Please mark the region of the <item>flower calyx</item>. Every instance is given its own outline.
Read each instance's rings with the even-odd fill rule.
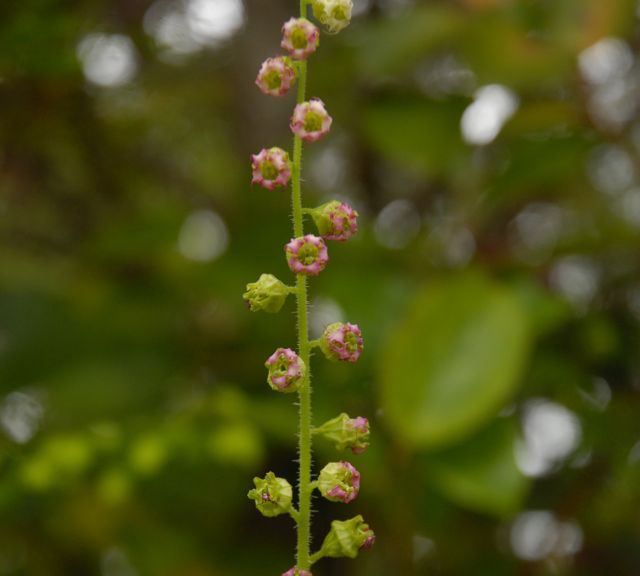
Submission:
[[[299,60],[308,58],[317,48],[319,44],[319,29],[311,22],[305,18],[292,18],[284,24],[282,30],[283,36],[281,47],[287,50],[292,58]]]
[[[309,234],[304,236],[292,239],[285,246],[286,259],[290,269],[297,274],[301,273],[312,276],[318,275],[326,266],[329,260],[327,248],[322,238]]]
[[[286,94],[292,86],[297,76],[296,71],[290,58],[283,56],[276,56],[278,57],[268,58],[263,62],[259,71],[255,82],[258,87],[264,94],[274,96],[282,96]]]
[[[325,28],[328,33],[334,34],[339,32],[350,24],[352,14],[353,4],[352,0],[313,0],[312,5],[313,15]]]
[[[312,573],[306,570],[303,570],[296,567],[293,567],[287,571],[280,576],[313,576]]]
[[[278,187],[284,187],[289,183],[292,171],[292,164],[290,160],[289,155],[285,150],[277,147],[273,147],[268,149],[263,149],[257,154],[251,156],[252,164],[252,183],[257,184],[269,190],[273,190]]]
[[[308,211],[318,229],[320,236],[327,240],[342,241],[346,241],[358,231],[358,225],[357,221],[358,213],[348,204],[334,200],[317,207]]]
[[[279,348],[266,360],[265,365],[268,370],[267,380],[270,387],[274,390],[279,392],[288,393],[294,392],[298,390],[304,380],[306,373],[306,366],[302,359],[292,350],[288,348]]]
[[[332,119],[326,110],[323,101],[317,98],[313,98],[310,100],[296,105],[290,123],[290,127],[293,133],[298,136],[303,140],[309,142],[313,142],[318,140],[328,133],[332,123]]]
[[[314,434],[321,434],[326,438],[334,442],[337,449],[342,450],[350,448],[353,453],[359,454],[365,451],[369,445],[370,428],[368,419],[360,416],[352,419],[347,413],[341,413],[340,415],[326,422],[322,425],[314,430]]]
[[[334,557],[332,558],[344,557],[355,558],[360,550],[367,550],[371,548],[375,541],[375,534],[365,522],[362,516],[359,515],[345,521],[340,521],[336,520],[331,523],[331,528],[322,545],[319,555],[323,557]]]
[[[293,492],[292,487],[286,479],[277,477],[273,472],[268,472],[264,478],[255,477],[253,480],[255,488],[249,491],[247,495],[249,499],[254,500],[256,508],[266,517],[274,517],[291,511],[292,507],[292,498]]]
[[[318,488],[323,497],[331,501],[348,503],[354,500],[358,495],[360,487],[360,475],[353,465],[345,461],[328,463],[320,472],[318,479]]]
[[[358,325],[348,323],[336,322],[327,326],[320,340],[320,348],[328,359],[332,360],[349,362],[353,363],[358,360],[363,350],[363,340],[361,332]]]
[[[291,289],[282,282],[276,277],[270,274],[261,274],[257,281],[246,285],[246,291],[243,295],[243,298],[252,312],[261,311],[269,313],[276,313],[280,311],[284,304]]]

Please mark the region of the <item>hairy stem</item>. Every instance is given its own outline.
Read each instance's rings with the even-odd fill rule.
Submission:
[[[311,510],[311,430],[312,426],[311,415],[310,350],[308,331],[308,306],[306,276],[298,273],[296,280],[296,286],[298,337],[298,354],[307,367],[307,375],[299,390],[299,469],[297,535],[297,567],[307,571],[310,567],[310,532]],[[304,235],[301,187],[302,147],[301,138],[295,134],[293,150],[292,193],[292,205],[294,238]],[[297,104],[304,102],[306,87],[306,61],[302,60],[298,68],[298,77]],[[301,17],[306,15],[306,1],[300,0]]]
[[[310,556],[310,563],[312,564],[316,562],[324,557],[324,555],[321,550],[320,550]]]

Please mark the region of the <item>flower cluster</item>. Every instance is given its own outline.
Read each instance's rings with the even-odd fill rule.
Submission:
[[[288,513],[297,524],[299,534],[310,534],[311,493],[315,488],[328,501],[348,504],[358,497],[362,476],[350,462],[343,460],[327,463],[313,480],[311,466],[311,435],[323,436],[334,443],[338,450],[350,449],[355,454],[361,454],[369,446],[369,421],[361,415],[353,418],[344,413],[315,428],[311,425],[310,358],[312,348],[318,347],[329,360],[356,363],[363,352],[363,337],[357,324],[337,322],[328,325],[320,339],[310,341],[307,329],[307,277],[317,276],[325,270],[329,261],[327,241],[348,241],[358,230],[358,213],[349,205],[336,199],[314,208],[303,208],[301,196],[301,159],[303,142],[315,142],[327,135],[333,121],[320,98],[305,99],[307,60],[319,47],[320,31],[307,17],[307,7],[311,4],[313,15],[329,33],[337,33],[350,23],[352,0],[309,0],[303,3],[301,17],[289,19],[282,27],[281,46],[288,54],[268,58],[261,66],[255,82],[262,92],[274,96],[284,96],[299,79],[297,100],[289,125],[294,138],[292,155],[278,147],[265,148],[251,156],[252,183],[269,190],[283,189],[291,184],[294,228],[293,238],[284,246],[287,265],[295,277],[295,285],[288,285],[271,274],[261,274],[256,282],[249,283],[243,296],[250,310],[276,313],[282,309],[289,294],[296,295],[298,316],[298,350],[280,346],[266,359],[267,383],[272,390],[284,393],[298,392],[301,426],[299,430],[299,480],[298,509],[293,506],[293,489],[288,481],[269,472],[262,478],[254,478],[255,487],[247,494],[262,514],[270,517]],[[310,566],[323,557],[355,557],[360,549],[369,549],[376,537],[360,515],[346,521],[334,521],[320,549],[311,555],[308,540],[299,537],[295,565],[281,576],[311,576]],[[317,235],[304,232],[304,215],[309,215],[317,228]]]

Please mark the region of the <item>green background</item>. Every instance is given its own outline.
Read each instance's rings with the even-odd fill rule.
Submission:
[[[322,560],[313,575],[591,576],[640,574],[640,114],[639,20],[632,0],[472,0],[416,2],[371,0],[357,3],[353,24],[337,36],[322,35],[320,50],[310,58],[308,95],[321,97],[335,120],[330,135],[304,149],[304,195],[308,207],[336,198],[350,201],[360,213],[360,233],[349,242],[329,244],[331,264],[311,285],[313,334],[336,318],[360,324],[365,340],[365,353],[354,367],[313,358],[314,418],[317,424],[343,411],[370,418],[373,443],[364,455],[341,454],[319,439],[314,465],[348,457],[363,475],[360,497],[349,506],[314,500],[314,539],[320,543],[332,519],[362,514],[378,534],[376,546],[356,560]],[[38,576],[256,576],[281,574],[293,564],[295,533],[290,518],[263,519],[246,497],[253,477],[269,471],[296,481],[296,399],[269,391],[263,363],[276,347],[295,344],[294,302],[275,315],[249,313],[241,298],[244,286],[266,271],[291,282],[282,247],[291,236],[288,193],[251,187],[249,156],[266,146],[290,147],[289,119],[295,95],[277,99],[261,95],[253,83],[261,61],[279,52],[280,26],[299,6],[293,1],[27,0],[0,4],[0,574]]]

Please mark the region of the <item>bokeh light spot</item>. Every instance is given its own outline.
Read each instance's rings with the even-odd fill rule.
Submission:
[[[134,77],[137,70],[137,57],[135,48],[132,42],[127,36],[119,34],[108,35],[104,34],[92,33],[82,39],[77,48],[77,56],[81,62],[84,75],[89,82],[102,87],[115,87],[123,85],[131,81]]]

